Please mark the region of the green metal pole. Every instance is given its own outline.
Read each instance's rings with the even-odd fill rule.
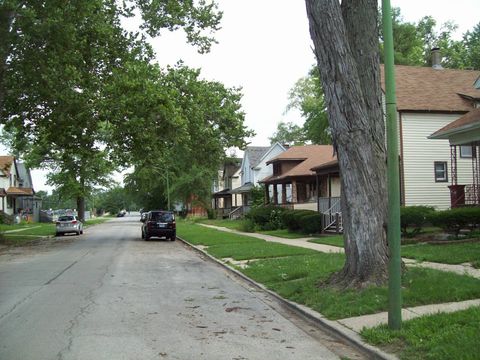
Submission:
[[[400,242],[400,199],[399,166],[398,152],[399,146],[399,135],[397,123],[395,84],[394,58],[392,22],[392,14],[390,0],[382,0],[382,12],[384,39],[384,46],[385,62],[384,66],[385,72],[386,110],[387,148],[388,196],[388,231],[387,236],[389,247],[389,300],[388,323],[390,329],[397,330],[401,329],[401,308],[402,304],[401,291],[401,265]]]

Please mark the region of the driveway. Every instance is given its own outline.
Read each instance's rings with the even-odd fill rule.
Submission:
[[[71,243],[64,243],[47,251],[0,256],[0,359],[16,360],[69,359],[239,359],[338,359],[343,356],[353,359],[361,358],[354,350],[289,314],[264,293],[252,289],[245,283],[179,242],[140,240],[140,217],[131,215],[89,228]]]

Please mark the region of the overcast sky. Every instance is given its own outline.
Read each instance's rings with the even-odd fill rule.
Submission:
[[[219,43],[214,46],[209,54],[199,55],[192,47],[186,45],[182,33],[171,34],[167,32],[160,37],[152,40],[152,44],[156,50],[158,62],[163,66],[175,64],[180,58],[189,66],[202,69],[202,78],[219,81],[230,87],[234,86],[243,88],[242,106],[246,114],[246,125],[258,134],[250,140],[252,145],[265,146],[269,144],[268,137],[272,135],[280,121],[290,121],[302,125],[302,120],[296,112],[285,113],[288,100],[288,93],[296,81],[307,74],[309,69],[314,63],[304,1],[294,0],[217,0],[219,7],[224,13],[221,30],[215,35]],[[445,0],[391,0],[392,6],[399,7],[406,21],[417,21],[424,16],[431,15],[440,24],[449,20],[454,21],[459,27],[457,39],[466,31],[471,30],[480,20],[480,0],[457,0],[453,2]],[[44,185],[45,179],[41,171],[33,171],[35,190],[50,189]]]

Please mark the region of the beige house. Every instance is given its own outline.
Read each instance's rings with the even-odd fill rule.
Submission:
[[[30,175],[30,171],[23,164],[18,162],[14,156],[0,156],[0,211],[8,215],[16,215],[21,213],[25,217],[34,221],[38,221],[39,213],[41,205],[41,200],[35,196]]]
[[[480,105],[480,90],[479,81],[480,71],[446,69],[438,66],[428,67],[396,66],[397,115],[400,135],[400,146],[401,200],[403,205],[427,205],[434,206],[439,209],[445,209],[451,207],[449,184],[451,180],[452,156],[448,140],[435,140],[429,139],[430,135],[461,117]],[[456,173],[459,184],[473,184],[472,171],[472,153],[471,146],[461,145],[456,158]]]

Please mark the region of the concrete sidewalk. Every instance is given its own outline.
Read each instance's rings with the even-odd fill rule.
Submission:
[[[265,234],[253,233],[248,233],[217,226],[204,224],[199,224],[199,225],[210,228],[240,235],[253,237],[265,240],[271,242],[275,242],[293,246],[301,247],[316,250],[322,252],[344,253],[344,249],[340,247],[309,242],[313,238],[309,237],[294,239],[287,239]],[[469,275],[478,279],[480,279],[480,269],[475,269],[469,264],[448,264],[429,262],[420,262],[416,260],[407,258],[401,258],[407,266],[429,268],[437,270],[453,272],[462,275]]]

